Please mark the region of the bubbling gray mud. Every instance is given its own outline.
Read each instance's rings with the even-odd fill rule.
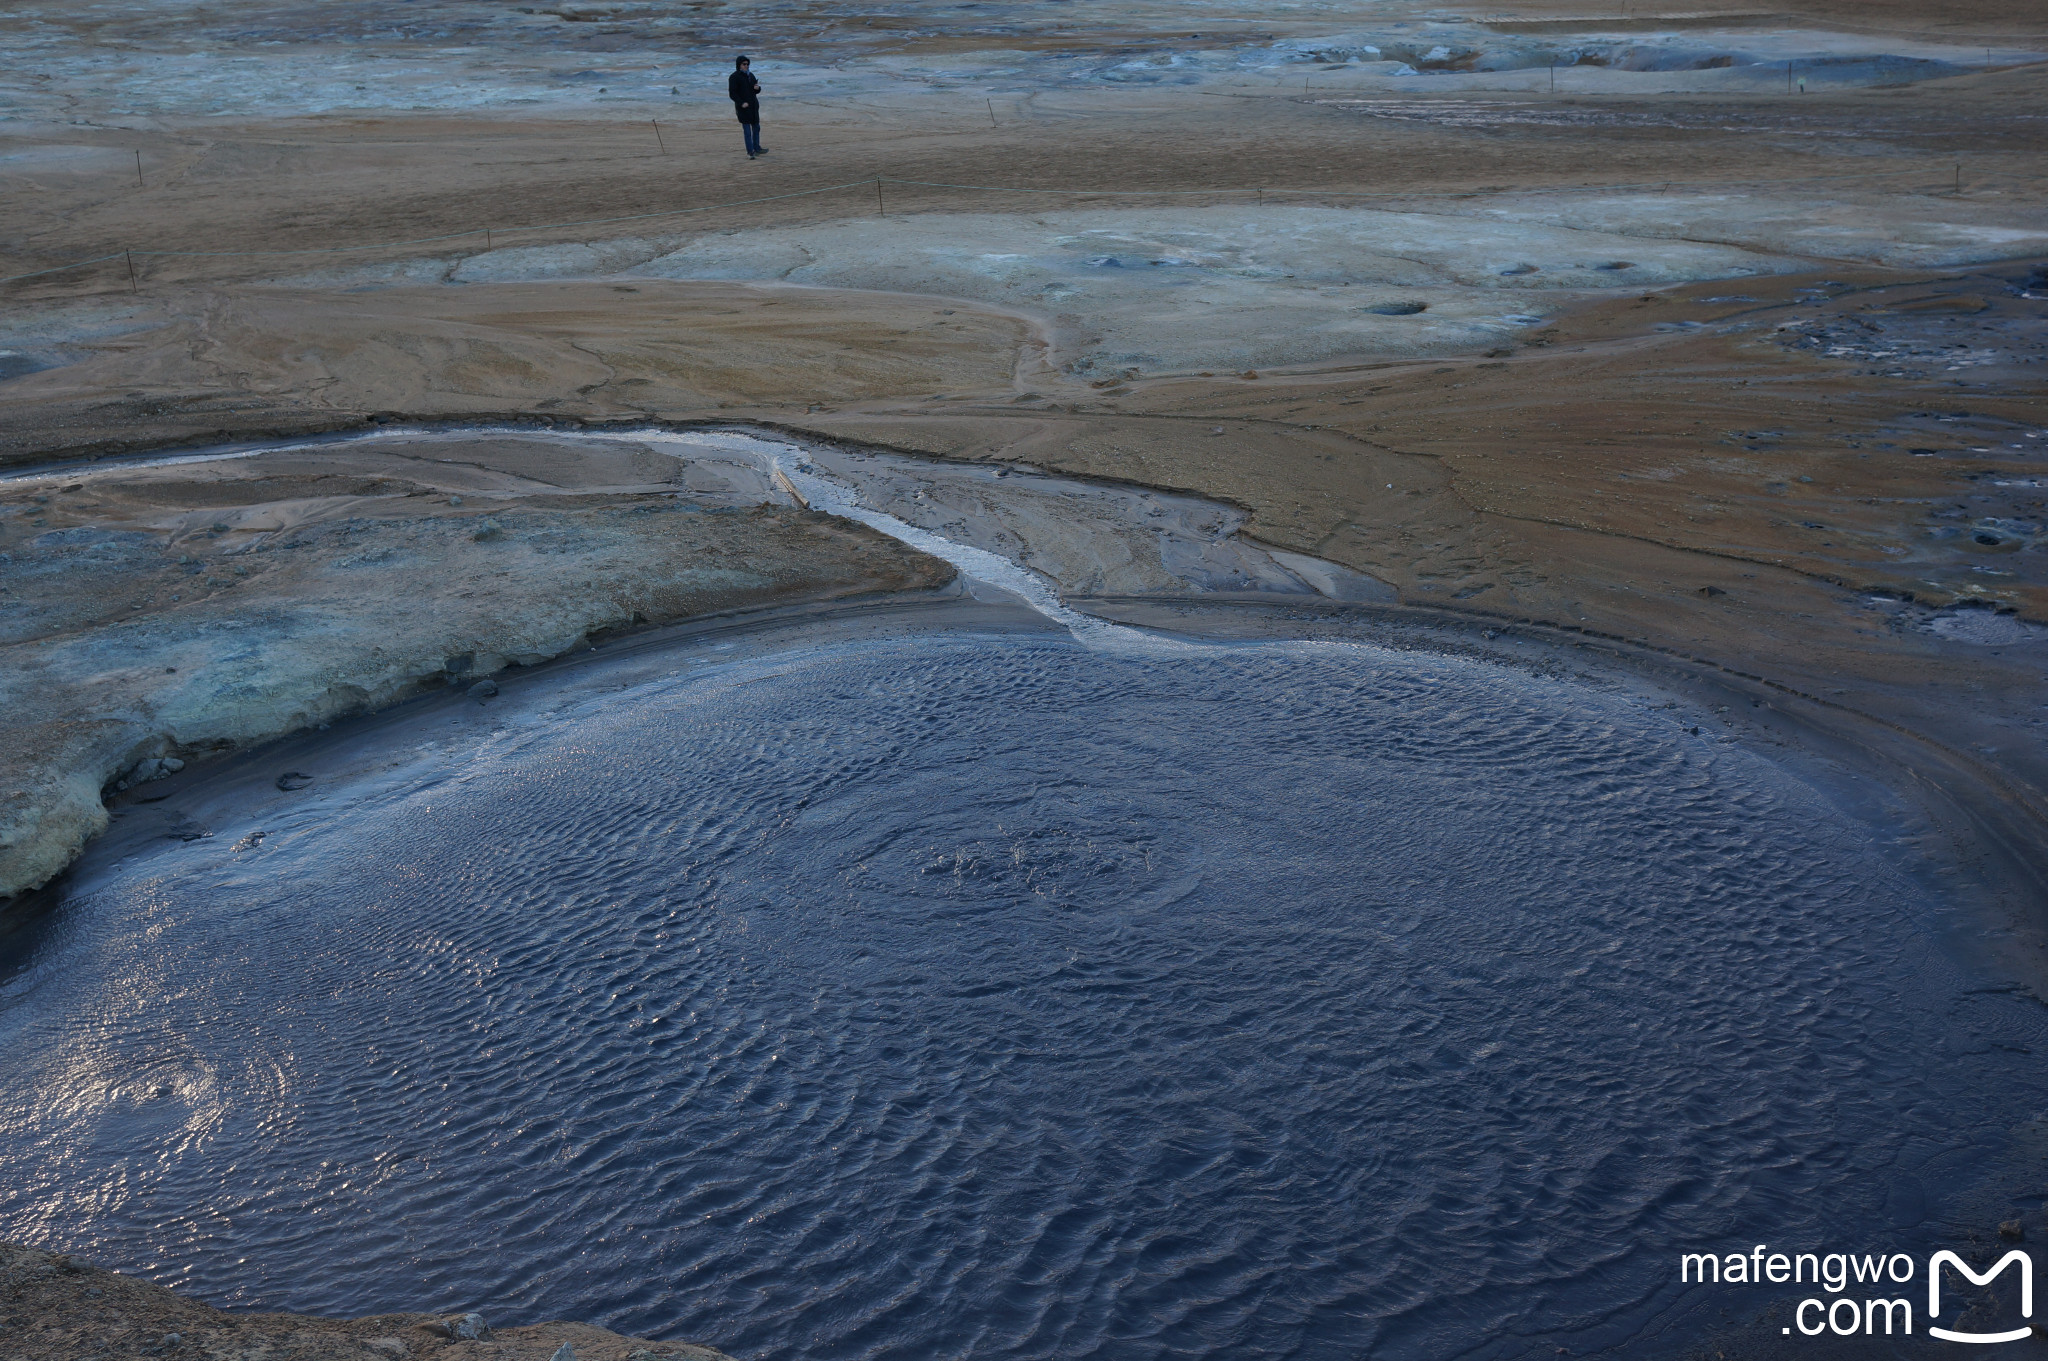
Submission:
[[[204,837],[88,868],[0,985],[0,1237],[51,1240],[229,1304],[341,1314],[460,1305],[504,1323],[568,1316],[643,1335],[699,1337],[736,1354],[830,1357],[1508,1357],[1621,1346],[1632,1356],[1675,1353],[1701,1332],[1675,1282],[1675,1253],[1758,1244],[1931,1252],[1969,1179],[2037,1125],[2048,1083],[2026,1053],[2048,1042],[2039,1008],[1984,986],[1939,946],[1952,914],[1892,869],[1869,833],[1774,767],[1593,692],[1470,663],[1343,645],[1186,646],[1168,654],[1105,650],[1056,636],[929,633],[726,654],[703,648],[576,687],[513,685],[474,737],[445,738],[446,704],[348,757],[345,733],[309,790],[213,810]]]

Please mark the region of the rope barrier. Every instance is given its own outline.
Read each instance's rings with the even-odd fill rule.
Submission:
[[[135,250],[132,256],[147,258],[221,258],[290,257],[361,252],[440,243],[472,236],[561,231],[576,228],[678,217],[887,184],[965,191],[1081,197],[1214,196],[1250,193],[1336,198],[1408,199],[1597,192],[1644,189],[1696,189],[1748,185],[1796,185],[1847,180],[1894,178],[1924,173],[1916,168],[1819,176],[1691,181],[1669,180],[1529,188],[1496,188],[1455,191],[1354,191],[1310,189],[1220,187],[1203,189],[1111,189],[1095,190],[984,185],[926,181],[879,176],[824,187],[695,207],[528,226],[477,228],[425,237],[346,246],[268,250],[220,251]],[[1,285],[123,258],[125,251],[1,278]]]

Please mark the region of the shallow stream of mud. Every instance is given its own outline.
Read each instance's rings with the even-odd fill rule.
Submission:
[[[699,496],[798,496],[943,547],[1074,627],[971,613],[918,625],[711,635],[512,677],[488,704],[452,695],[260,752],[167,790],[159,836],[117,836],[80,866],[52,914],[0,946],[0,1237],[53,1240],[230,1305],[338,1314],[472,1307],[504,1323],[563,1317],[765,1357],[1524,1356],[1625,1345],[1630,1355],[1675,1354],[1760,1296],[1708,1301],[1677,1287],[1677,1253],[1771,1245],[1924,1255],[1980,1225],[2045,1108],[2040,1008],[1949,951],[1964,918],[1898,846],[1780,767],[1613,693],[1475,661],[1341,643],[1176,640],[1067,615],[1059,589],[1337,595],[1238,536],[1226,507],[1131,489],[782,444],[747,432],[632,433],[695,443]]]

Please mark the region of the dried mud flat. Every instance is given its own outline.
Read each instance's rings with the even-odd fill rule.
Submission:
[[[146,6],[98,34],[130,34],[110,77],[73,19],[25,10],[11,18],[33,58],[9,85],[0,246],[0,340],[0,470],[41,473],[0,483],[0,611],[14,739],[1,785],[18,888],[54,874],[102,820],[101,787],[434,686],[620,630],[717,610],[940,586],[949,570],[855,525],[758,503],[772,488],[689,486],[676,467],[615,450],[538,467],[507,456],[458,466],[331,444],[219,471],[118,474],[112,456],[436,421],[763,427],[861,449],[1035,469],[1226,503],[1246,537],[1385,585],[1375,608],[1556,642],[1590,638],[1755,684],[1770,702],[1882,742],[1937,797],[1953,797],[2002,873],[2014,951],[2041,973],[2048,883],[2048,403],[2047,29],[2033,5],[1807,6],[1785,16],[1587,21],[1580,7],[1521,3],[1484,28],[1414,5],[1355,32],[1266,12],[1133,6],[1075,17],[763,10],[751,31],[718,5],[657,33],[633,7],[524,10],[506,33],[432,28],[429,7],[329,6],[321,29],[234,5],[172,41]],[[695,88],[739,40],[765,56],[772,156],[749,164],[718,101]],[[364,71],[299,109],[269,63],[324,45]],[[1536,40],[1579,53],[1552,95]],[[235,699],[203,724],[172,712],[202,691]],[[253,63],[237,91],[201,58]],[[1787,94],[1795,60],[1833,74]]]

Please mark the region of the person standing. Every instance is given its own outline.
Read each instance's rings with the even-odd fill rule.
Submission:
[[[759,100],[760,82],[752,75],[749,57],[741,55],[736,58],[734,71],[728,79],[728,93],[735,106],[738,120],[741,125],[747,154],[750,160],[766,152],[760,144],[759,121]]]

